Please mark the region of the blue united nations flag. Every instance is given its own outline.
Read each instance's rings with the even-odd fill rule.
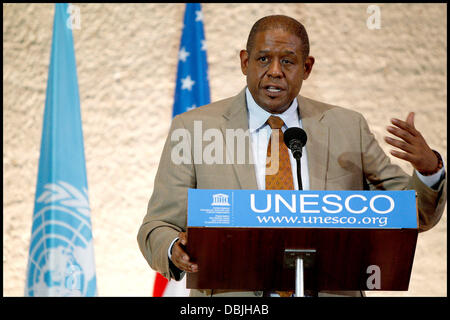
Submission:
[[[66,4],[56,4],[55,9],[51,56],[48,78],[38,174],[34,207],[25,292],[25,296],[95,296],[97,292],[91,220],[87,188],[87,183],[76,66],[69,12],[71,8]]]
[[[210,96],[207,58],[206,49],[207,49],[203,26],[203,15],[200,3],[188,3],[186,6],[181,42],[178,57],[178,64],[175,97],[173,112],[174,117],[179,114],[199,106],[205,105],[210,103]]]

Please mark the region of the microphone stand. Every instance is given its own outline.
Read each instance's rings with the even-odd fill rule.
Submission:
[[[299,156],[295,157],[297,166],[297,176],[298,186],[298,190],[303,190],[301,176],[301,155],[297,155]]]
[[[301,175],[301,167],[302,147],[306,144],[307,138],[306,133],[302,128],[293,127],[287,129],[284,133],[284,142],[292,152],[293,157],[296,159],[297,169],[297,174],[298,190],[303,190]],[[291,258],[295,257],[295,272],[296,276],[295,283],[295,297],[304,297],[304,263],[309,261],[310,250],[298,249],[291,249],[289,253]],[[285,249],[285,255],[289,250],[290,249]]]
[[[295,264],[296,266],[296,271],[295,292],[295,297],[304,297],[304,281],[303,276],[304,272],[303,267],[303,260],[299,255],[298,257],[297,255]],[[297,166],[297,172],[298,190],[303,190],[301,176],[301,153],[297,152],[295,157]]]

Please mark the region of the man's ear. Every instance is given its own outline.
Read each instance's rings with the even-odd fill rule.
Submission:
[[[246,50],[242,50],[240,51],[241,69],[243,74],[246,75],[247,75],[248,63],[249,59],[249,55],[247,51]]]
[[[306,59],[304,66],[304,75],[303,80],[306,80],[309,76],[312,70],[315,60],[315,58],[311,56],[308,56]]]

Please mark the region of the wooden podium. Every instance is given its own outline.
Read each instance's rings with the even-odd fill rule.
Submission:
[[[193,261],[199,265],[199,272],[187,274],[187,288],[206,289],[262,290],[269,291],[295,289],[295,270],[292,266],[292,260],[289,256],[292,249],[309,249],[304,265],[304,289],[316,291],[368,290],[367,281],[372,273],[370,266],[378,266],[380,271],[380,290],[408,290],[418,233],[418,228],[344,228],[250,227],[203,227],[188,225],[187,232],[188,241],[187,251]],[[415,217],[417,223],[417,213],[413,212]]]
[[[198,264],[201,271],[187,275],[187,287],[201,289],[278,290],[294,290],[295,282],[294,269],[285,267],[285,249],[312,249],[316,250],[313,266],[305,265],[305,289],[318,291],[327,290],[368,290],[366,282],[371,273],[367,273],[367,268],[372,265],[379,266],[381,273],[381,290],[408,290],[418,232],[417,229],[383,230],[345,229],[305,229],[283,228],[210,228],[190,227],[188,231],[188,243],[187,250],[192,260]]]

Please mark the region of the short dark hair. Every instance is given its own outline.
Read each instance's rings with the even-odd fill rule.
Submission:
[[[308,35],[304,26],[298,21],[290,17],[283,15],[271,15],[262,18],[257,21],[253,26],[249,34],[247,42],[246,49],[249,54],[253,48],[255,37],[257,33],[269,30],[280,29],[289,32],[298,37],[301,41],[303,60],[306,60],[306,57],[309,56],[309,40]]]

